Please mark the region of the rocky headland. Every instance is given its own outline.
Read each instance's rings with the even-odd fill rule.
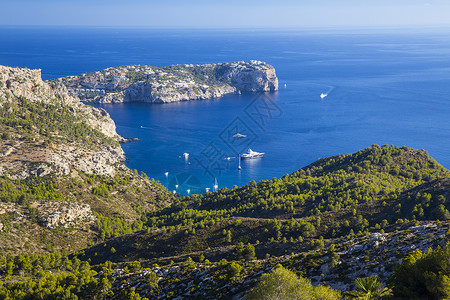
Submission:
[[[115,124],[106,111],[86,105],[76,96],[70,95],[66,87],[58,82],[46,82],[42,80],[40,70],[0,66],[0,253],[34,253],[51,252],[57,249],[76,251],[84,248],[100,239],[141,229],[143,225],[139,217],[170,201],[171,197],[163,186],[144,175],[129,169],[123,164],[125,156],[119,143],[135,140],[131,138],[123,138],[117,134]]]
[[[75,169],[89,174],[114,175],[116,168],[125,158],[124,153],[118,142],[125,140],[116,133],[116,125],[105,110],[91,107],[82,103],[79,98],[70,95],[64,85],[56,82],[44,82],[41,77],[41,71],[22,68],[16,68],[0,66],[0,118],[1,122],[0,157],[0,176],[7,176],[13,179],[24,179],[32,175],[44,176],[51,173],[69,175]]]
[[[273,66],[260,61],[253,60],[249,62],[242,61],[229,63],[206,64],[198,65],[186,64],[163,67],[134,65],[113,67],[100,71],[56,79],[50,82],[65,84],[71,95],[80,97],[83,101],[99,103],[140,102],[157,103],[165,103],[169,102],[218,98],[228,94],[247,92],[269,92],[278,90],[278,79]]]

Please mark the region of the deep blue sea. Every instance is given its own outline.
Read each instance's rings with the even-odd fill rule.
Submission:
[[[166,185],[182,193],[204,191],[206,187],[212,188],[216,177],[219,188],[245,184],[252,180],[271,179],[299,169],[322,157],[353,152],[374,144],[390,144],[425,149],[443,166],[450,168],[450,29],[411,30],[206,30],[81,28],[62,28],[0,27],[0,64],[42,69],[43,78],[47,79],[99,70],[113,66],[133,64],[164,65],[191,63],[195,64],[257,59],[274,65],[281,85],[278,93],[233,95],[219,99],[154,105],[150,104],[125,104],[103,105],[115,121],[120,135],[127,137],[137,137],[140,141],[123,144],[130,168],[142,171]],[[237,170],[238,159],[223,160],[225,156],[233,157],[249,148],[267,154],[261,159],[242,162],[242,171]],[[236,131],[246,134],[248,139],[236,141],[229,136]],[[190,153],[188,161],[181,157],[184,152]],[[322,93],[329,93],[325,100],[318,97]]]

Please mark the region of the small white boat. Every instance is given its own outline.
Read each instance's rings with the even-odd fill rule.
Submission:
[[[243,159],[250,159],[259,158],[263,157],[265,153],[262,153],[254,151],[250,149],[248,149],[248,152],[241,155],[240,158]]]
[[[189,157],[189,153],[185,153],[187,152],[183,153],[183,155],[182,155],[185,160],[186,158],[186,161]]]
[[[237,133],[232,136],[232,137],[236,139],[242,139],[247,137],[246,135],[238,133]]]
[[[327,94],[321,93],[320,98],[323,99],[329,95]]]
[[[167,177],[169,174],[169,172],[165,172],[164,175]]]
[[[285,89],[287,86],[287,84],[284,84]]]

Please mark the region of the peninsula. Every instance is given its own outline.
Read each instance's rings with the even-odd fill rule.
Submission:
[[[77,96],[85,102],[104,103],[138,102],[159,103],[193,100],[202,100],[222,97],[222,95],[245,92],[269,92],[278,90],[278,79],[273,66],[257,60],[252,60],[248,62],[238,62],[196,65],[190,64],[173,65],[164,67],[132,65],[108,68],[104,70],[95,72],[55,79],[50,81],[63,83],[71,95]]]

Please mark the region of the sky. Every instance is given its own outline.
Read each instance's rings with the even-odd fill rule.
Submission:
[[[367,26],[371,27],[402,26],[450,26],[450,0],[291,0],[227,0],[223,1],[205,0],[78,0],[0,0],[0,25],[67,26],[110,26],[190,28],[262,28],[337,27],[356,27]]]

